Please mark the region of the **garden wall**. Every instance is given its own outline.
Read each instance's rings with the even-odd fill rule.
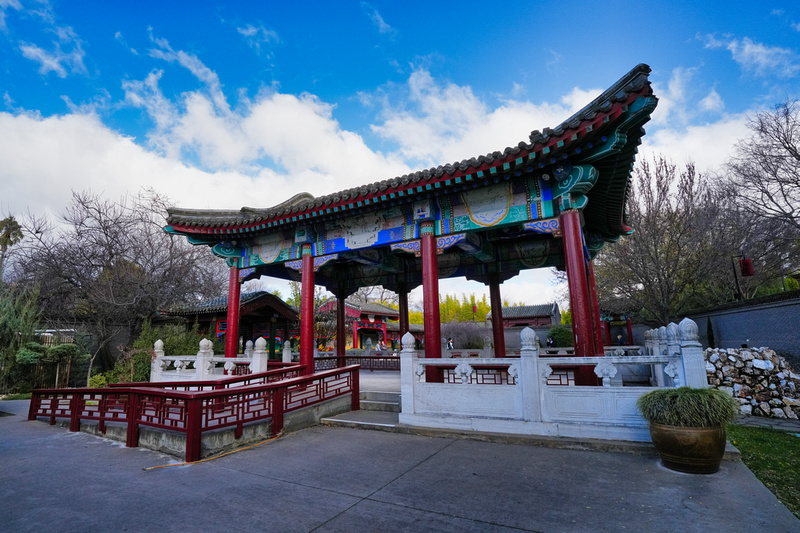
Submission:
[[[800,291],[791,291],[753,300],[746,300],[707,310],[691,312],[686,315],[697,323],[701,343],[705,346],[712,346],[720,348],[739,348],[743,345],[754,346],[768,346],[789,361],[796,369],[800,370],[800,302]],[[713,337],[713,344],[709,338],[710,333]],[[710,320],[711,328],[707,327]]]

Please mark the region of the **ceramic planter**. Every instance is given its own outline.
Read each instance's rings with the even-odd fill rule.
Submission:
[[[726,445],[726,432],[724,426],[708,428],[698,428],[670,426],[650,422],[650,429],[651,439],[665,466],[676,471],[699,474],[711,474],[718,471],[723,457]]]

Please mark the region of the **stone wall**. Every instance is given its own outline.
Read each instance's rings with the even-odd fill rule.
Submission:
[[[800,418],[800,375],[795,373],[783,357],[778,356],[773,350],[766,348],[732,349],[709,349],[704,351],[709,384],[722,390],[730,392],[741,404],[740,410],[742,414],[759,416],[796,419]]]

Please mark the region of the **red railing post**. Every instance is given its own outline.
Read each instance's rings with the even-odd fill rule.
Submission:
[[[126,439],[126,447],[138,447],[139,428],[138,421],[141,407],[140,402],[140,395],[132,391],[128,393],[127,423],[128,423]]]
[[[275,388],[272,395],[272,435],[275,436],[279,434],[283,429],[284,423],[284,407],[286,388],[285,386]]]
[[[31,396],[30,406],[29,407],[28,420],[35,420],[37,415],[39,412],[41,404],[41,397],[38,392],[34,391]]]
[[[202,420],[202,398],[186,398],[186,443],[185,462],[194,462],[201,459]]]
[[[360,410],[360,378],[359,367],[350,371],[351,375],[352,392],[351,397],[351,410],[355,411]]]
[[[81,394],[77,392],[73,392],[70,401],[70,419],[69,432],[76,432],[80,430],[80,416],[81,406],[80,408],[81,400]]]

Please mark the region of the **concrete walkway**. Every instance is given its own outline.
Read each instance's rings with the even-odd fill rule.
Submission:
[[[517,531],[584,532],[589,531],[708,532],[800,532],[800,522],[739,461],[727,461],[716,475],[700,476],[677,473],[663,468],[655,455],[584,451],[321,426],[298,431],[261,445],[208,462],[148,470],[144,468],[179,462],[174,458],[49,425],[26,419],[28,401],[1,401],[0,410],[14,415],[0,417],[0,532],[83,531],[223,531],[328,532],[381,531]]]

